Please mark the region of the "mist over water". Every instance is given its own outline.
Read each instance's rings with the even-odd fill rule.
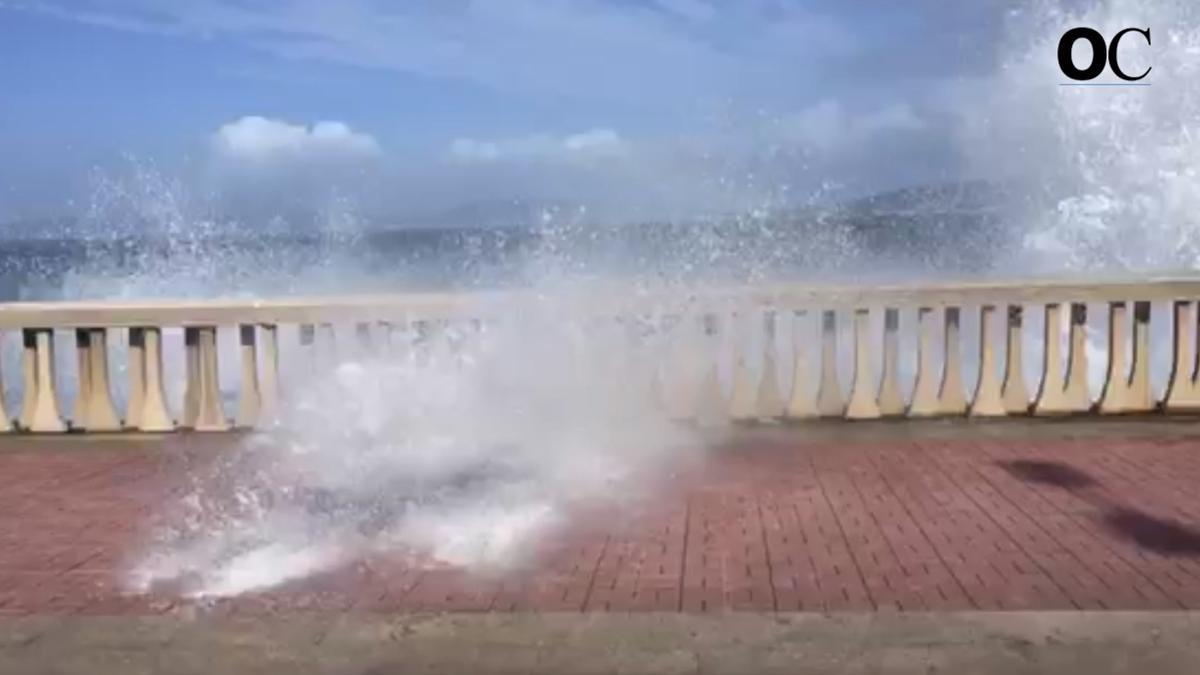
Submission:
[[[190,488],[178,503],[164,505],[165,517],[129,574],[132,588],[176,587],[195,596],[225,596],[271,587],[371,555],[400,556],[417,565],[461,565],[477,570],[505,569],[524,563],[535,541],[568,526],[579,503],[614,503],[641,494],[703,452],[704,438],[669,421],[645,383],[671,338],[652,322],[640,327],[645,339],[631,340],[630,327],[601,321],[552,301],[568,290],[615,284],[635,288],[790,279],[829,282],[969,276],[1112,275],[1193,272],[1200,266],[1200,89],[1200,5],[1184,0],[1029,3],[1014,12],[992,76],[964,86],[957,117],[960,154],[972,171],[961,182],[984,179],[991,210],[960,222],[946,214],[964,212],[962,189],[936,190],[917,216],[842,208],[825,202],[776,204],[746,213],[620,228],[597,222],[574,206],[541,207],[534,228],[390,238],[368,227],[352,200],[334,195],[300,227],[293,216],[243,223],[224,217],[208,195],[137,161],[113,175],[100,175],[85,217],[61,236],[81,243],[64,269],[18,269],[9,295],[22,298],[222,297],[396,291],[417,288],[533,288],[548,301],[497,308],[511,319],[477,328],[463,325],[426,344],[407,326],[376,351],[355,349],[347,332],[339,335],[337,354],[318,364],[297,351],[295,333],[283,333],[286,401],[266,429],[189,475]],[[1064,87],[1053,56],[1064,29],[1091,25],[1109,37],[1126,26],[1152,27],[1154,47],[1128,39],[1121,63],[1132,73],[1153,65],[1150,88]],[[1103,382],[1104,326],[1095,307],[1089,353],[1093,389]],[[1039,359],[1038,318],[1030,320],[1029,382]],[[236,350],[221,353],[226,388],[232,388]],[[1163,308],[1156,308],[1155,344],[1166,339]],[[179,335],[168,336],[168,360],[180,363]]]

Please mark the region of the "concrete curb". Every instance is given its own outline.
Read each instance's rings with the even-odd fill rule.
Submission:
[[[324,673],[366,675],[412,673],[833,673],[843,674],[892,673],[1016,673],[1168,675],[1196,672],[1200,657],[1200,615],[1186,612],[1013,612],[1009,613],[877,614],[576,615],[562,614],[391,616],[310,614],[268,618],[181,618],[39,617],[0,620],[0,673],[73,673],[133,675],[143,673]]]

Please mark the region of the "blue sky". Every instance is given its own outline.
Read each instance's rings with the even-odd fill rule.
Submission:
[[[949,123],[958,100],[992,70],[1008,4],[989,0],[884,2],[760,0],[415,0],[409,2],[297,0],[266,2],[242,0],[0,0],[0,217],[78,210],[101,179],[121,176],[132,165],[178,178],[187,190],[245,203],[251,195],[267,209],[298,206],[297,195],[324,199],[335,191],[369,213],[419,214],[478,200],[519,198],[576,201],[654,216],[706,209],[728,210],[777,201],[802,201],[831,187],[858,192],[957,176],[960,170]]]

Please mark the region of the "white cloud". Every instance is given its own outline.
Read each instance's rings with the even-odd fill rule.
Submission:
[[[372,136],[355,131],[343,122],[333,121],[318,122],[310,127],[257,116],[247,116],[222,126],[213,136],[214,149],[221,157],[258,163],[282,160],[337,160],[370,158],[381,154],[380,146]]]
[[[613,129],[597,128],[582,132],[561,136],[542,134],[516,138],[492,140],[483,140],[468,138],[459,138],[450,143],[449,152],[451,158],[461,162],[482,163],[506,160],[568,161],[577,160],[591,160],[625,155],[629,149],[628,143]]]
[[[373,191],[384,192],[378,182],[388,164],[379,144],[373,137],[338,121],[324,121],[308,125],[257,116],[246,116],[225,124],[209,136],[209,154],[204,165],[206,190],[219,196],[225,206],[234,212],[268,218],[280,213],[317,213],[344,201],[358,203]]]
[[[456,159],[466,161],[492,161],[498,159],[501,155],[501,150],[497,142],[485,141],[467,138],[457,138],[450,144],[450,155]]]
[[[583,152],[601,154],[620,153],[624,148],[624,143],[617,133],[610,129],[595,129],[585,132],[568,136],[563,141],[564,148],[571,152]]]

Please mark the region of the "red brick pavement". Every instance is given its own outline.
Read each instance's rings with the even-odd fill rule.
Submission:
[[[579,523],[540,545],[532,568],[502,576],[474,577],[458,569],[424,569],[381,555],[280,588],[215,603],[213,610],[240,613],[291,611],[683,611],[772,610],[777,611],[1029,609],[1200,609],[1200,440],[1186,437],[970,438],[840,442],[808,440],[797,430],[713,452],[702,467],[668,481],[649,501]],[[167,448],[134,442],[126,447],[40,440],[0,453],[0,614],[90,613],[145,614],[180,610],[190,603],[174,596],[129,595],[121,585],[132,554],[169,500],[185,488],[189,463],[178,457],[227,450]]]

